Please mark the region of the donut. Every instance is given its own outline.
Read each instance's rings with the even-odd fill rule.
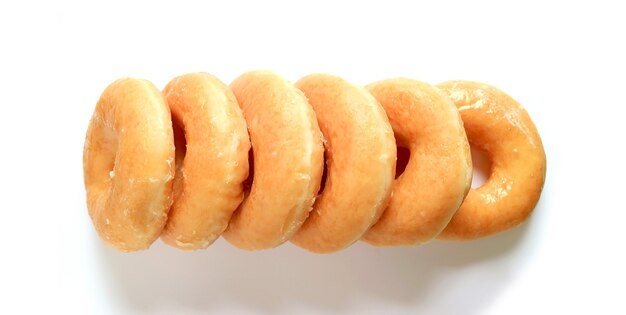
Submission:
[[[327,253],[340,250],[359,240],[366,231],[378,220],[388,202],[395,172],[396,150],[393,132],[383,108],[366,89],[353,85],[338,77],[321,74],[304,77],[296,83],[296,87],[304,92],[317,115],[317,119],[325,139],[327,174],[323,190],[317,198],[312,213],[292,239],[293,243],[312,252]]]
[[[413,245],[425,243],[435,238],[446,226],[463,201],[471,186],[472,174],[472,166],[470,149],[459,112],[449,97],[440,90],[429,84],[410,79],[399,78],[377,82],[367,87],[384,108],[394,132],[397,146],[408,149],[409,153],[408,161],[404,170],[392,184],[393,194],[388,206],[379,220],[364,236],[363,240],[373,245],[382,246]]]
[[[109,85],[102,94],[97,104],[88,128],[83,153],[83,165],[88,211],[97,232],[104,241],[113,247],[123,251],[133,251],[146,249],[158,238],[165,223],[171,203],[172,181],[174,177],[174,141],[169,108],[160,91],[148,81],[128,78],[115,81]]]
[[[221,236],[238,248],[252,250],[273,248],[287,241],[313,253],[329,253],[341,250],[360,240],[375,246],[398,246],[423,244],[436,238],[446,240],[471,240],[507,231],[528,219],[540,198],[546,174],[546,157],[540,136],[528,113],[512,98],[497,88],[480,82],[450,81],[434,86],[415,80],[402,78],[379,81],[364,87],[356,86],[339,77],[323,74],[308,75],[294,84],[269,71],[253,71],[242,75],[228,86],[208,73],[191,73],[174,78],[161,92],[150,81],[128,78],[120,79],[109,85],[100,96],[88,127],[83,150],[83,167],[88,213],[98,235],[106,244],[123,251],[145,250],[160,236],[164,243],[183,250],[204,249]],[[483,151],[490,162],[489,178],[479,187],[472,189],[472,151]]]
[[[483,151],[491,163],[490,173],[485,183],[476,189],[471,189],[460,208],[440,235],[440,239],[464,240],[480,238],[510,229],[525,221],[532,212],[539,199],[545,178],[546,168],[546,158],[541,139],[536,128],[528,114],[518,102],[497,88],[480,82],[462,81],[447,81],[436,86],[441,89],[450,97],[457,107],[463,120],[466,133],[471,147],[476,150]]]
[[[231,90],[218,79],[206,73],[192,73],[175,78],[165,88],[163,92],[171,111],[174,131],[182,131],[176,145],[176,171],[173,194],[174,201],[169,214],[169,218],[162,234],[162,240],[172,246],[187,250],[206,248],[218,238],[226,228],[233,213],[243,200],[243,181],[248,177],[248,153],[250,146],[246,125],[236,99]]]
[[[322,136],[313,111],[305,96],[288,81],[270,71],[254,71],[242,75],[231,84],[231,88],[242,110],[247,125],[251,143],[253,160],[251,186],[243,202],[233,215],[228,227],[223,235],[226,240],[238,248],[252,250],[276,247],[291,238],[308,216],[319,188],[323,169],[324,150],[322,143]]]

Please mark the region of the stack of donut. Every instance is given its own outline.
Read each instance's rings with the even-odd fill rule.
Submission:
[[[146,250],[159,236],[166,244],[185,250],[204,249],[221,236],[236,247],[249,250],[273,248],[287,241],[312,252],[325,253],[338,251],[360,240],[379,246],[416,245],[435,239],[469,240],[501,232],[518,225],[529,216],[539,199],[545,177],[546,163],[542,142],[527,112],[511,97],[494,87],[472,81],[451,81],[434,86],[411,79],[389,79],[361,87],[334,76],[322,74],[310,75],[293,84],[270,71],[255,71],[241,75],[229,87],[208,73],[192,73],[175,78],[161,91],[148,81],[128,78],[115,81],[102,93],[88,128],[84,149],[84,174],[89,214],[100,237],[112,247],[125,251]],[[472,170],[470,146],[486,154],[491,163],[489,177],[482,186],[471,190]],[[396,169],[397,159],[404,167]]]

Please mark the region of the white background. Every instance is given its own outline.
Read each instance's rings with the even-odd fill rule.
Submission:
[[[624,150],[626,93],[625,9],[606,1],[572,2],[524,1],[403,3],[391,1],[343,3],[316,1],[308,3],[260,1],[252,3],[232,1],[198,2],[68,3],[60,0],[37,3],[24,1],[0,4],[0,210],[0,314],[32,313],[129,314],[271,313],[426,314],[625,314],[624,223],[626,219]],[[147,78],[161,88],[174,76],[194,71],[208,71],[228,83],[245,71],[269,68],[293,81],[312,72],[329,72],[360,84],[402,75],[433,83],[451,79],[474,79],[501,87],[526,107],[541,133],[549,160],[545,190],[531,220],[513,231],[474,242],[454,243],[437,241],[416,248],[376,248],[360,243],[334,255],[312,255],[289,244],[264,252],[243,252],[221,240],[205,251],[181,252],[157,242],[149,251],[127,255],[110,249],[98,240],[87,214],[82,177],[82,147],[86,129],[98,96],[111,81],[124,76]]]

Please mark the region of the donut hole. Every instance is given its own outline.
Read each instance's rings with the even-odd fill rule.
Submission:
[[[406,168],[408,164],[410,157],[410,151],[408,148],[401,146],[397,146],[397,153],[396,168],[395,177],[396,179],[402,175]]]
[[[182,161],[184,160],[186,153],[186,146],[187,144],[184,130],[181,124],[178,119],[172,118],[172,125],[174,138],[176,166],[178,170],[178,168],[182,167]]]
[[[174,196],[178,196],[178,195],[182,190],[181,184],[183,164],[186,155],[187,143],[183,126],[176,117],[172,117],[172,126],[174,138],[175,152],[175,169],[174,192]]]
[[[320,186],[318,194],[319,196],[324,191],[328,174],[328,165],[330,162],[327,155],[327,151],[325,149],[324,152],[324,160],[323,169]]]
[[[486,151],[472,147],[471,148],[471,153],[473,168],[473,174],[471,188],[474,189],[481,187],[489,179],[491,171],[492,164]]]
[[[96,130],[90,133],[94,136],[87,139],[86,148],[86,153],[89,158],[89,163],[94,179],[92,183],[98,187],[97,189],[104,189],[110,186],[111,182],[115,176],[115,167],[119,159],[118,145],[119,139],[115,130],[106,124],[95,126]]]
[[[118,159],[118,138],[116,134],[113,130],[114,129],[106,128],[102,133],[103,144],[102,157],[101,157],[104,162],[106,166],[104,167],[105,173],[102,177],[109,179],[113,178],[115,174],[115,166]]]
[[[252,147],[251,147],[248,153],[248,158],[249,172],[248,177],[244,180],[242,184],[243,184],[244,195],[247,196],[249,193],[251,189],[254,177],[254,153]]]

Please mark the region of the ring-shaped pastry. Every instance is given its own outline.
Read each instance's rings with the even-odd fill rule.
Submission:
[[[490,175],[484,184],[478,188],[471,189],[463,203],[439,238],[462,240],[479,238],[511,229],[527,219],[538,202],[545,178],[546,168],[546,158],[541,139],[534,124],[525,109],[511,97],[497,88],[480,82],[464,81],[448,81],[436,86],[448,94],[458,108],[464,123],[465,130],[471,147],[485,152],[491,163]]]
[[[353,85],[338,77],[321,74],[304,77],[296,83],[297,87],[304,92],[316,113],[319,124],[326,141],[325,146],[326,152],[327,176],[323,190],[316,200],[313,211],[301,229],[294,236],[291,242],[310,251],[321,253],[338,251],[354,243],[377,221],[387,205],[395,172],[396,156],[396,147],[392,129],[383,109],[376,99],[363,87]]]
[[[89,214],[98,233],[103,240],[113,247],[125,251],[130,251],[146,249],[158,238],[165,223],[171,203],[172,181],[174,177],[174,143],[169,109],[160,91],[149,81],[127,78],[115,81],[105,89],[98,102],[87,132],[83,156],[84,177]]]
[[[472,166],[470,149],[459,112],[454,104],[446,94],[429,84],[414,80],[401,78],[381,81],[368,86],[369,90],[383,106],[392,126],[398,146],[406,148],[411,152],[404,172],[394,181],[392,197],[388,206],[380,219],[363,237],[366,242],[378,246],[413,245],[425,243],[435,238],[446,226],[463,201],[471,186],[472,174]]]
[[[236,99],[229,87],[213,76],[206,73],[191,73],[173,79],[165,88],[163,93],[171,110],[175,131],[184,131],[179,136],[177,145],[176,174],[174,182],[174,200],[162,238],[165,243],[183,249],[203,249],[213,243],[225,230],[233,213],[243,200],[243,181],[248,177],[248,151],[250,146],[246,125]]]
[[[323,153],[322,136],[314,113],[305,96],[288,81],[270,71],[254,71],[242,75],[230,85],[238,101],[247,124],[253,151],[253,178],[249,193],[231,219],[230,224],[224,234],[225,239],[237,247],[250,250],[276,247],[291,238],[308,216],[319,188],[323,169]]]

